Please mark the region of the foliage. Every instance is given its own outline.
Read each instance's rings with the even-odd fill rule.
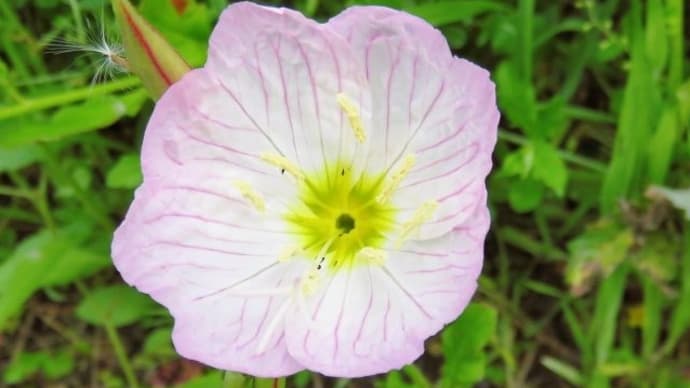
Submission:
[[[304,371],[288,379],[289,386],[375,386],[380,388],[489,386],[688,387],[690,308],[690,133],[690,82],[687,57],[687,3],[682,0],[579,1],[491,0],[297,0],[288,4],[322,21],[351,4],[376,3],[403,9],[427,19],[444,33],[456,53],[492,70],[502,118],[489,188],[493,225],[487,242],[485,267],[474,303],[438,336],[428,341],[426,354],[414,364],[388,374],[360,381],[334,380]],[[139,147],[152,104],[136,78],[127,76],[92,83],[102,57],[47,54],[49,44],[59,38],[84,45],[101,36],[101,29],[115,31],[106,0],[0,0],[0,311],[0,372],[4,384],[22,386],[177,386],[181,387],[240,386],[269,384],[220,373],[177,357],[170,341],[171,319],[161,307],[122,283],[110,264],[108,244],[140,180]],[[139,11],[168,38],[192,67],[205,61],[207,38],[226,0],[140,0]]]

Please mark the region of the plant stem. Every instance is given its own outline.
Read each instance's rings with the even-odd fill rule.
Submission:
[[[557,152],[565,161],[588,168],[599,173],[605,173],[607,170],[607,166],[600,162],[583,157],[577,155],[569,152],[558,149]],[[498,136],[499,139],[518,145],[524,145],[531,141],[523,136],[499,129]]]
[[[40,97],[32,98],[26,98],[23,103],[0,108],[0,120],[9,118],[33,112],[68,104],[88,98],[91,98],[115,92],[132,88],[140,84],[140,80],[135,77],[129,77],[98,85],[90,86],[68,91],[62,93]]]
[[[119,364],[125,376],[128,386],[132,388],[138,388],[139,385],[132,367],[128,359],[122,343],[116,329],[111,324],[106,324],[105,329],[109,340],[114,351]]]

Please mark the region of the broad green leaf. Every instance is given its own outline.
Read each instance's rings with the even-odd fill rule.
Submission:
[[[148,356],[157,357],[168,357],[173,356],[176,354],[173,347],[171,339],[172,333],[172,329],[168,327],[164,328],[161,328],[154,331],[148,335],[144,343],[142,353]]]
[[[114,188],[131,189],[136,187],[142,182],[142,176],[139,156],[133,153],[129,153],[121,156],[112,168],[108,172],[106,178],[106,186],[110,188]]]
[[[504,61],[498,67],[495,72],[495,77],[497,85],[497,92],[498,102],[502,112],[505,114],[512,124],[520,128],[531,137],[540,137],[535,130],[535,124],[537,121],[537,111],[535,91],[533,85],[522,78],[518,66],[512,62],[508,61]]]
[[[17,170],[32,164],[38,161],[42,158],[42,150],[36,145],[27,145],[15,147],[0,147],[0,172]]]
[[[442,331],[442,344],[445,360],[442,366],[442,387],[456,387],[460,385],[475,383],[483,378],[486,362],[484,348],[494,336],[497,322],[497,314],[496,310],[485,304],[471,303],[457,320]]]
[[[92,246],[83,246],[90,233],[88,225],[84,225],[79,228],[73,228],[58,230],[53,233],[49,231],[42,231],[22,241],[16,248],[12,255],[0,265],[0,330],[4,329],[10,320],[18,315],[22,310],[24,303],[40,288],[67,284],[77,279],[88,276],[109,265],[109,259],[108,248],[106,244],[99,244]]]
[[[531,211],[537,208],[541,204],[544,188],[543,184],[531,178],[520,180],[518,180],[512,183],[508,195],[509,203],[512,209],[519,213],[523,213]]]
[[[140,89],[121,96],[108,95],[90,99],[80,104],[62,107],[48,118],[40,119],[35,117],[6,120],[0,122],[0,147],[13,147],[30,144],[41,141],[54,141],[80,133],[106,128],[125,116],[131,116],[137,113],[147,99],[144,91]]]
[[[534,141],[534,154],[533,177],[537,180],[541,181],[545,186],[553,190],[559,197],[563,197],[567,183],[568,173],[566,166],[554,146],[542,141]]]
[[[74,356],[71,351],[67,349],[63,349],[52,355],[47,355],[43,362],[42,369],[46,377],[53,380],[62,378],[68,376],[73,371],[75,364]]]
[[[157,305],[148,297],[133,288],[123,285],[116,285],[94,290],[83,299],[77,308],[76,313],[79,318],[89,323],[99,326],[110,325],[114,327],[119,327],[131,324],[150,313]]]
[[[45,352],[20,352],[17,357],[12,360],[6,367],[3,373],[3,382],[6,384],[16,384],[21,382],[40,370],[46,356]]]

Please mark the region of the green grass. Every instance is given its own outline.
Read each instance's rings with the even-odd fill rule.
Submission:
[[[330,379],[304,372],[287,379],[288,387],[468,387],[479,382],[496,387],[690,387],[690,222],[661,198],[644,195],[651,184],[683,189],[690,186],[690,79],[688,75],[687,3],[683,0],[615,1],[384,0],[376,2],[420,15],[441,29],[457,54],[492,70],[502,115],[494,170],[488,181],[493,223],[487,240],[485,266],[475,302],[461,318],[427,343],[427,352],[417,363],[383,376],[352,381]],[[110,32],[114,29],[105,0],[0,1],[0,331],[0,385],[39,386],[62,383],[68,386],[272,386],[268,381],[253,382],[178,359],[170,343],[171,319],[163,308],[123,286],[110,261],[109,242],[140,180],[138,149],[152,106],[136,77],[126,75],[91,84],[99,58],[46,54],[47,45],[58,37],[85,44],[97,19]],[[195,67],[204,62],[208,35],[225,1],[191,2],[182,16],[167,1],[141,0],[139,9]],[[322,21],[351,4],[338,1],[298,0],[290,5]]]

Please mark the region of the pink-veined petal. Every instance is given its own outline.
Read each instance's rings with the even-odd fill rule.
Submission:
[[[151,296],[169,309],[175,320],[173,339],[176,348],[181,355],[219,368],[235,370],[260,376],[283,376],[304,368],[287,354],[282,321],[269,332],[267,328],[285,303],[290,303],[290,291],[307,264],[304,260],[279,264],[277,256],[288,241],[281,222],[243,204],[240,196],[222,192],[222,188],[207,185],[200,189],[190,185],[152,178],[147,180],[137,191],[135,199],[125,220],[115,233],[112,250],[114,262],[125,281]]]
[[[467,61],[452,57],[443,36],[429,24],[413,16],[386,8],[364,9],[354,8],[330,20],[328,25],[346,37],[364,64],[372,93],[372,152],[368,155],[369,167],[396,170],[407,154],[413,154],[417,163],[394,192],[393,201],[399,211],[399,222],[408,221],[423,202],[434,200],[440,203],[431,220],[418,228],[410,238],[419,239],[435,238],[464,223],[472,213],[477,202],[482,200],[485,189],[484,179],[491,167],[491,155],[496,139],[496,131],[499,115],[496,109],[494,87],[486,71]]]
[[[455,319],[469,301],[476,288],[476,280],[482,264],[484,238],[489,222],[486,206],[480,206],[475,214],[477,222],[465,229],[456,229],[440,238],[412,242],[403,248],[388,248],[388,258],[383,266],[356,266],[350,270],[342,270],[322,282],[321,289],[303,303],[303,308],[294,310],[286,336],[290,354],[297,360],[311,369],[329,375],[354,377],[385,372],[412,362],[423,353],[425,339],[436,333],[447,323]]]
[[[272,147],[265,150],[280,153],[299,165],[307,172],[323,171],[324,167],[336,171],[335,161],[347,161],[362,153],[346,116],[337,101],[338,94],[343,93],[356,105],[365,122],[370,113],[369,95],[364,74],[354,59],[351,48],[338,34],[292,10],[263,7],[244,2],[233,4],[224,11],[210,41],[209,57],[206,67],[225,91],[228,97],[216,100],[211,110],[222,120],[226,117],[263,133]]]
[[[355,49],[361,49],[367,46],[372,39],[379,38],[393,38],[399,41],[407,47],[421,53],[424,58],[434,63],[442,66],[448,63],[452,57],[447,41],[441,32],[422,19],[410,14],[385,7],[377,6],[352,6],[329,20],[327,25],[346,38]]]

